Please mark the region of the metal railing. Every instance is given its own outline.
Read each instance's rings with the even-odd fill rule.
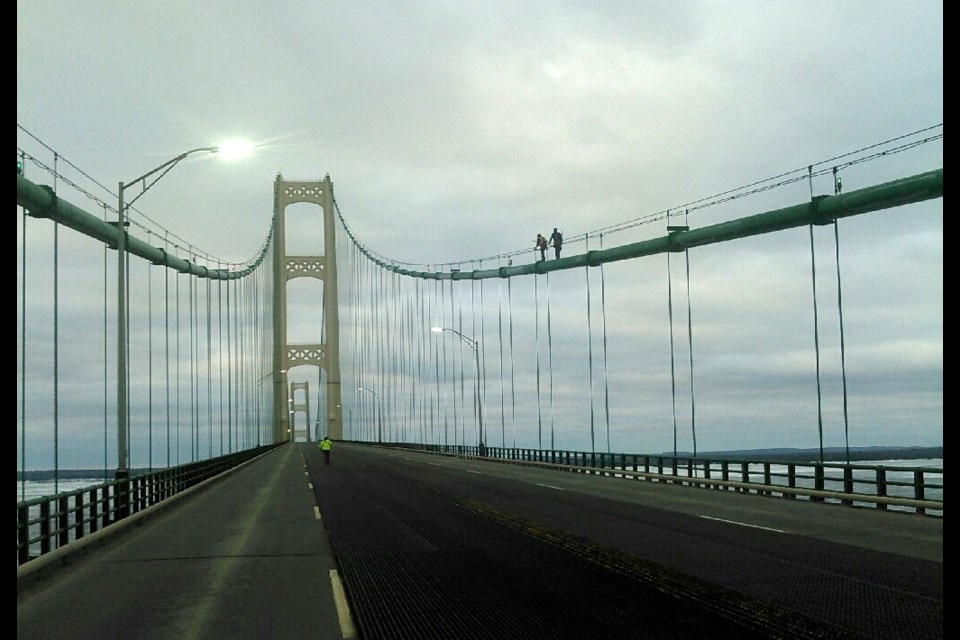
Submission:
[[[457,445],[425,445],[402,443],[389,443],[379,445],[464,457],[483,458],[500,462],[550,468],[564,471],[684,485],[853,506],[902,511],[939,517],[943,516],[943,468],[916,466],[893,466],[847,463],[717,459],[663,455],[612,453]]]
[[[181,465],[58,494],[17,502],[17,563],[18,567],[55,550],[84,539],[91,535],[252,459],[278,446],[272,444],[202,461]]]

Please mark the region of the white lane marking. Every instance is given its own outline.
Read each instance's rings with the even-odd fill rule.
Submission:
[[[330,570],[330,577],[333,590],[333,594],[342,636],[345,639],[356,637],[356,632],[343,587],[338,574],[337,570]]]
[[[562,491],[565,491],[565,489],[561,487],[551,485],[547,484],[536,483],[537,485],[542,487],[549,488]]]
[[[322,519],[320,510],[318,506],[314,506],[315,519],[318,520]]]
[[[706,519],[728,523],[746,527],[755,528],[778,533],[787,533],[786,531],[778,529],[751,524],[730,520],[701,515],[699,517]]]
[[[312,490],[313,488],[313,484],[308,482],[308,489]]]
[[[431,463],[428,463],[429,465],[434,466],[441,466],[437,463],[429,462]]]
[[[477,471],[468,469],[466,471],[470,473],[481,475],[482,475],[482,472]]]

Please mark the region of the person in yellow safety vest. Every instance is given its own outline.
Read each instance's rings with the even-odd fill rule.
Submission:
[[[323,454],[324,461],[325,465],[329,465],[330,459],[330,453],[332,446],[332,442],[328,436],[324,436],[324,437],[319,443],[319,447]]]

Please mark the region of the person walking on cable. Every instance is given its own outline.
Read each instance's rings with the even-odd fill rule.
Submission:
[[[550,244],[554,247],[555,252],[555,259],[559,259],[562,245],[562,234],[555,227],[550,237]]]
[[[542,234],[538,233],[535,243],[535,247],[540,253],[540,261],[545,261],[545,252],[548,246],[547,240]]]

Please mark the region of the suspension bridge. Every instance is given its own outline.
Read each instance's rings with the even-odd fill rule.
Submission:
[[[333,180],[273,180],[274,205],[258,255],[238,264],[208,254],[151,225],[126,196],[137,186],[141,194],[195,149],[104,196],[82,185],[72,164],[18,147],[18,480],[30,469],[102,471],[98,489],[49,500],[38,517],[18,494],[18,632],[29,638],[54,623],[82,637],[111,637],[111,633],[149,637],[419,637],[701,637],[710,628],[716,637],[942,637],[942,516],[942,497],[942,469],[915,469],[901,494],[885,469],[853,465],[850,451],[867,444],[857,426],[895,408],[898,399],[850,392],[843,251],[863,244],[842,234],[843,224],[943,200],[943,169],[935,168],[854,187],[855,169],[942,140],[942,127],[607,228],[566,237],[561,257],[539,261],[532,246],[467,261],[412,265],[378,254],[359,237],[334,196]],[[784,301],[770,327],[738,326],[739,314],[752,298],[710,299],[725,252],[747,242],[772,274],[751,273],[749,288],[772,290]],[[810,467],[722,459],[713,443],[734,441],[739,449],[780,446],[811,449]],[[732,403],[724,380],[747,334],[772,333],[781,350],[759,354]],[[806,384],[761,398],[750,391],[787,360],[800,369]],[[715,210],[800,190],[802,197],[742,215],[712,215]],[[825,575],[823,556],[861,563],[814,594]],[[326,434],[335,440],[332,466],[323,466],[314,443]],[[775,424],[756,424],[757,406],[779,404]],[[146,589],[136,584],[150,564],[167,564]],[[855,585],[870,584],[857,597],[827,605]],[[134,536],[104,536],[142,522]],[[739,327],[728,344],[716,327]],[[879,576],[892,568],[910,587]],[[740,569],[722,560],[739,547]],[[842,462],[831,468],[826,451],[837,450]],[[156,591],[168,579],[176,594]]]

